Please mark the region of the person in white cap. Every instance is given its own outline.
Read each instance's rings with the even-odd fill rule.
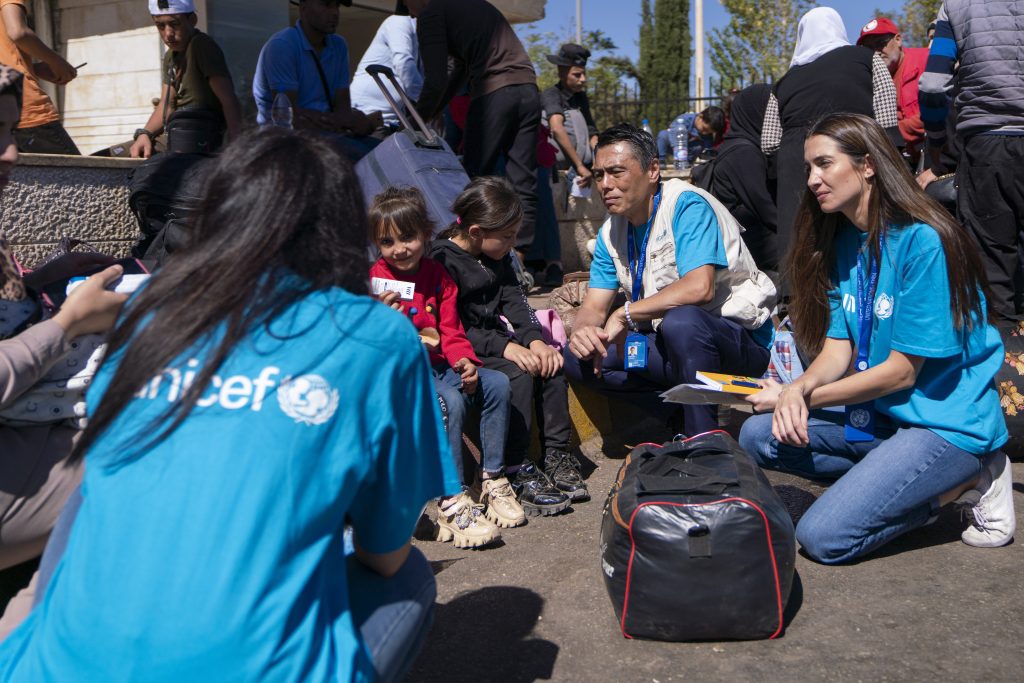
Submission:
[[[162,62],[162,86],[160,102],[143,128],[136,129],[130,151],[131,156],[147,158],[153,153],[154,142],[163,131],[168,118],[174,111],[183,110],[211,111],[217,115],[214,123],[222,126],[229,141],[241,132],[241,106],[237,98],[223,52],[211,37],[197,29],[197,16],[193,0],[149,0],[149,11],[167,49]]]

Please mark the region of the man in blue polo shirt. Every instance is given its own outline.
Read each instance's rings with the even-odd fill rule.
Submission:
[[[374,147],[377,141],[366,137],[381,124],[379,112],[368,116],[351,107],[349,91],[349,62],[347,45],[344,39],[336,34],[340,4],[351,5],[351,0],[299,0],[299,20],[296,25],[278,32],[263,47],[259,57],[252,91],[258,107],[257,123],[263,125],[271,122],[271,108],[276,94],[284,92],[292,102],[294,127],[317,130],[334,135],[352,159],[356,160]]]
[[[653,136],[633,126],[622,123],[603,132],[598,139],[593,170],[596,185],[611,215],[597,236],[588,292],[578,313],[565,355],[565,374],[574,382],[599,382],[598,388],[649,396],[681,383],[693,383],[697,371],[759,376],[766,370],[773,333],[770,317],[777,295],[770,279],[757,268],[740,235],[741,227],[723,206],[709,194],[681,180],[662,181]],[[693,435],[718,428],[715,406],[689,405],[683,407],[684,432]],[[620,287],[627,295],[625,306],[611,310]]]

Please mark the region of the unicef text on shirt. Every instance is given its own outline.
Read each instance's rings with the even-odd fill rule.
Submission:
[[[339,393],[322,376],[309,374],[294,377],[284,377],[278,382],[281,372],[280,367],[266,366],[256,376],[236,375],[225,378],[215,375],[211,378],[208,394],[197,401],[196,408],[209,408],[217,405],[228,410],[250,409],[257,412],[262,410],[268,392],[277,386],[278,405],[285,414],[300,424],[313,425],[323,424],[332,417],[338,405]],[[198,359],[189,359],[184,371],[174,368],[166,368],[136,394],[137,398],[151,400],[163,397],[170,402],[178,401],[195,380],[199,366]]]

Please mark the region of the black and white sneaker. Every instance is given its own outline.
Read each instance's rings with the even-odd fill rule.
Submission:
[[[529,463],[521,466],[512,479],[512,486],[519,497],[519,501],[525,513],[529,516],[549,516],[561,512],[570,506],[570,497],[555,486],[547,475],[533,464]]]
[[[590,500],[588,488],[580,472],[580,463],[576,457],[565,451],[552,448],[547,448],[544,460],[544,471],[558,489],[567,494],[572,502],[581,502]]]

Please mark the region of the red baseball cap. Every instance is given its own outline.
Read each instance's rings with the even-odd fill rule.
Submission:
[[[870,21],[862,28],[857,43],[859,46],[864,38],[871,35],[878,35],[899,34],[900,32],[894,22],[887,18],[883,17],[878,17]]]

